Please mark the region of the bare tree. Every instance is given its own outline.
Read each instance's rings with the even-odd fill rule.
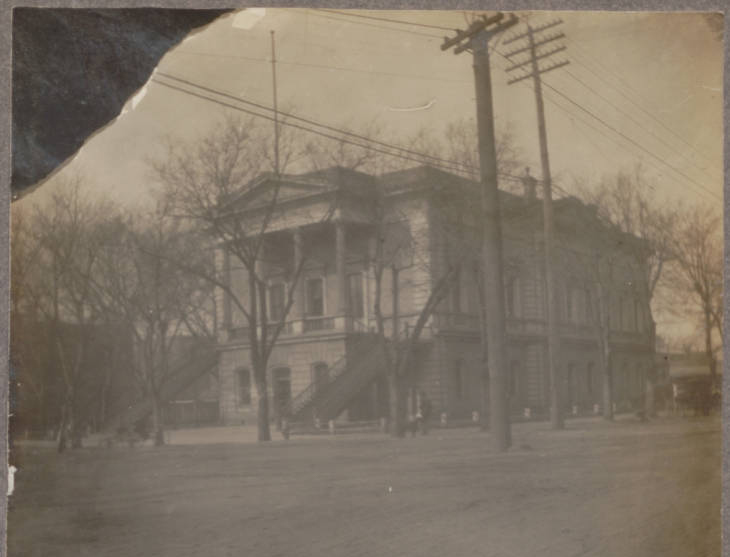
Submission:
[[[40,309],[34,294],[34,279],[39,271],[40,245],[37,234],[33,230],[32,215],[17,204],[11,207],[10,284],[11,297],[10,324],[10,361],[12,368],[19,377],[10,379],[15,405],[15,409],[11,408],[11,419],[15,426],[18,420],[26,421],[22,425],[27,428],[31,425],[31,413],[34,425],[46,428],[47,406],[47,395],[53,388],[42,360],[47,353],[47,346],[40,340],[46,338],[38,326],[38,316]]]
[[[270,324],[267,308],[266,284],[260,268],[265,256],[266,236],[274,219],[280,215],[280,194],[283,171],[298,155],[298,137],[283,127],[279,131],[277,145],[272,149],[272,140],[268,130],[259,127],[253,119],[243,120],[225,119],[210,133],[193,145],[172,145],[165,160],[153,164],[153,170],[177,216],[206,233],[213,246],[243,267],[247,280],[247,291],[243,292],[230,282],[225,265],[210,266],[192,265],[185,260],[177,262],[180,267],[206,280],[225,293],[247,322],[249,356],[258,396],[258,441],[270,441],[267,367],[269,359],[291,309],[305,257],[289,272],[286,302],[280,320]],[[271,177],[271,187],[254,191],[256,177]]]
[[[53,359],[62,379],[63,390],[58,430],[58,451],[65,451],[70,431],[73,447],[80,447],[86,409],[81,399],[85,379],[82,370],[89,346],[91,329],[98,318],[95,302],[95,294],[90,280],[101,252],[99,231],[103,221],[113,210],[105,200],[92,200],[84,193],[81,179],[77,178],[58,188],[45,207],[37,207],[31,220],[35,236],[38,266],[31,280],[21,279],[35,300],[35,306],[41,319],[49,325]]]
[[[431,130],[422,129],[406,139],[404,143],[411,149],[421,154],[420,158],[424,164],[437,166],[444,165],[451,172],[473,180],[479,180],[479,159],[476,121],[472,118],[463,118],[447,124],[442,133],[438,134]],[[510,177],[522,166],[523,155],[517,143],[512,125],[508,124],[497,131],[496,149],[500,180],[500,189],[510,192],[516,181]]]
[[[94,283],[109,321],[125,323],[133,340],[135,356],[132,366],[141,391],[152,403],[152,427],[155,445],[164,444],[163,415],[166,387],[174,373],[173,356],[176,342],[181,334],[210,335],[210,320],[205,317],[211,310],[209,284],[198,277],[182,270],[176,261],[204,257],[206,252],[195,236],[182,229],[178,220],[172,218],[164,204],[158,204],[154,210],[138,218],[110,223],[117,233],[108,236],[104,254]]]
[[[675,228],[678,217],[677,210],[667,203],[656,199],[654,186],[646,175],[642,166],[636,165],[632,172],[622,171],[612,177],[604,179],[595,190],[582,189],[581,198],[597,207],[599,218],[611,224],[621,231],[643,240],[645,245],[631,254],[636,263],[637,269],[641,269],[644,274],[644,287],[650,303],[666,265],[674,257],[672,232]]]
[[[597,208],[599,218],[622,232],[641,240],[641,242],[629,242],[622,247],[625,255],[630,256],[623,263],[632,266],[634,271],[642,278],[634,286],[646,300],[651,310],[657,288],[665,272],[667,265],[675,258],[673,234],[678,221],[677,210],[666,202],[660,202],[655,195],[655,187],[646,175],[642,166],[637,164],[632,171],[621,171],[611,177],[606,178],[594,189],[580,188],[582,197]],[[655,371],[652,367],[646,375],[645,396],[645,416],[654,415],[654,407]],[[655,345],[656,325],[651,315],[651,345]]]
[[[382,165],[386,163],[382,154],[377,150],[385,147],[372,144],[370,140],[382,138],[384,134],[383,128],[374,121],[361,131],[356,133],[347,126],[340,126],[344,133],[333,135],[334,139],[321,136],[310,136],[304,141],[303,156],[306,166],[313,170],[319,170],[330,167],[335,166],[374,174],[383,170]],[[389,160],[390,164],[397,164],[395,160]]]
[[[389,390],[390,434],[395,437],[402,437],[405,432],[406,407],[405,403],[406,389],[412,376],[412,367],[413,356],[424,328],[439,304],[447,294],[458,272],[459,264],[449,265],[440,276],[433,276],[435,266],[428,255],[424,257],[420,245],[426,238],[421,238],[408,227],[404,218],[396,211],[386,209],[386,198],[380,193],[376,208],[376,232],[374,256],[374,277],[375,289],[373,305],[378,339],[384,356],[386,374]],[[411,289],[424,289],[428,294],[426,301],[419,310],[413,326],[408,328],[407,338],[401,338],[400,283],[400,272],[407,267],[417,267],[426,278],[423,284],[411,284]],[[382,306],[383,294],[383,280],[387,270],[390,274],[391,296],[390,327],[386,327],[387,318]]]
[[[676,260],[671,266],[666,285],[672,293],[671,303],[675,311],[690,312],[694,310],[699,312],[704,339],[704,349],[709,362],[713,385],[716,380],[716,347],[712,338],[715,330],[722,339],[724,330],[723,315],[723,263],[722,224],[721,216],[712,208],[699,206],[690,208],[682,213],[673,235],[673,250]]]

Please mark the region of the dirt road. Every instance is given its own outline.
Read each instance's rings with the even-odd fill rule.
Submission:
[[[18,455],[20,470],[9,516],[9,556],[264,556],[268,557],[343,556],[561,556],[720,556],[720,423],[718,419],[663,419],[646,425],[633,422],[609,424],[597,419],[569,422],[566,432],[550,432],[545,424],[528,424],[514,427],[515,447],[504,455],[489,451],[487,435],[473,430],[433,431],[429,436],[395,441],[378,435],[277,441],[266,445],[216,445],[149,448],[86,449],[59,456],[48,450],[27,447]]]

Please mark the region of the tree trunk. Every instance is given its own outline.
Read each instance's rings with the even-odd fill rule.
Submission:
[[[73,404],[72,409],[72,415],[70,431],[71,435],[71,449],[78,449],[82,448],[82,436],[83,438],[82,424],[81,420],[77,416],[76,404]]]
[[[59,426],[57,449],[58,453],[62,453],[66,450],[67,446],[67,437],[66,433],[67,425],[67,413],[68,415],[67,406],[68,406],[65,401],[62,406],[61,414],[61,418]]]
[[[612,388],[613,389],[611,362],[610,354],[606,354],[605,351],[602,360],[603,369],[602,372],[603,383],[602,387],[603,411],[603,419],[610,421],[614,420]]]
[[[153,393],[152,400],[153,411],[152,414],[152,429],[154,437],[154,446],[164,446],[164,432],[162,410],[162,403],[158,395]]]
[[[265,371],[262,373],[256,372],[257,379],[256,382],[258,398],[257,420],[258,442],[271,441],[269,403],[266,376]]]
[[[392,437],[402,438],[405,434],[404,411],[404,399],[402,386],[402,382],[395,373],[388,374],[389,398],[390,433]]]
[[[480,387],[481,397],[481,403],[480,407],[481,411],[479,423],[481,431],[489,431],[490,426],[489,411],[489,401],[490,397],[489,392],[489,378],[487,374],[483,373],[481,377],[481,383]],[[483,362],[481,369],[483,371],[486,367],[486,363]]]
[[[716,384],[716,366],[712,342],[712,334],[713,322],[710,310],[706,307],[704,311],[705,339],[705,349],[709,364],[711,385],[714,387]]]
[[[106,424],[107,418],[108,400],[111,388],[111,382],[112,372],[111,372],[113,365],[110,361],[107,361],[105,366],[104,379],[101,391],[98,414],[98,421],[96,430],[102,430]]]

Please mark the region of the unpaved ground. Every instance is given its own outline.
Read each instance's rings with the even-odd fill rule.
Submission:
[[[379,435],[278,441],[262,446],[254,444],[97,449],[86,449],[59,456],[46,449],[27,447],[17,456],[21,468],[9,515],[9,556],[280,556],[284,557],[379,556],[613,556],[720,556],[720,421],[712,419],[665,419],[646,425],[629,422],[607,424],[599,420],[570,421],[565,432],[550,432],[545,424],[527,424],[514,427],[515,448],[503,455],[490,452],[486,434],[468,430],[433,431],[428,437],[392,441]]]

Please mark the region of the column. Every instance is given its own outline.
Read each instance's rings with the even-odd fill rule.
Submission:
[[[228,291],[222,290],[223,312],[223,328],[227,330],[231,328],[233,323],[232,316],[231,296]],[[223,282],[228,288],[232,287],[230,260],[230,253],[225,245],[221,248],[223,259]]]
[[[348,306],[346,283],[346,246],[345,223],[339,220],[335,222],[336,240],[335,259],[337,298],[338,302],[337,307],[337,315],[345,317],[344,322],[347,323]]]
[[[377,232],[373,229],[372,234],[368,239],[368,263],[366,273],[365,298],[365,318],[366,329],[369,331],[374,318],[373,310],[375,277],[376,271],[377,243]]]
[[[303,270],[300,270],[297,282],[294,286],[293,294],[294,298],[290,319],[293,323],[292,333],[303,333],[303,326],[302,321],[305,316],[305,284],[306,280],[304,276]],[[293,273],[296,273],[302,263],[304,255],[303,252],[303,237],[301,227],[296,227],[293,231],[294,255],[294,264]]]

